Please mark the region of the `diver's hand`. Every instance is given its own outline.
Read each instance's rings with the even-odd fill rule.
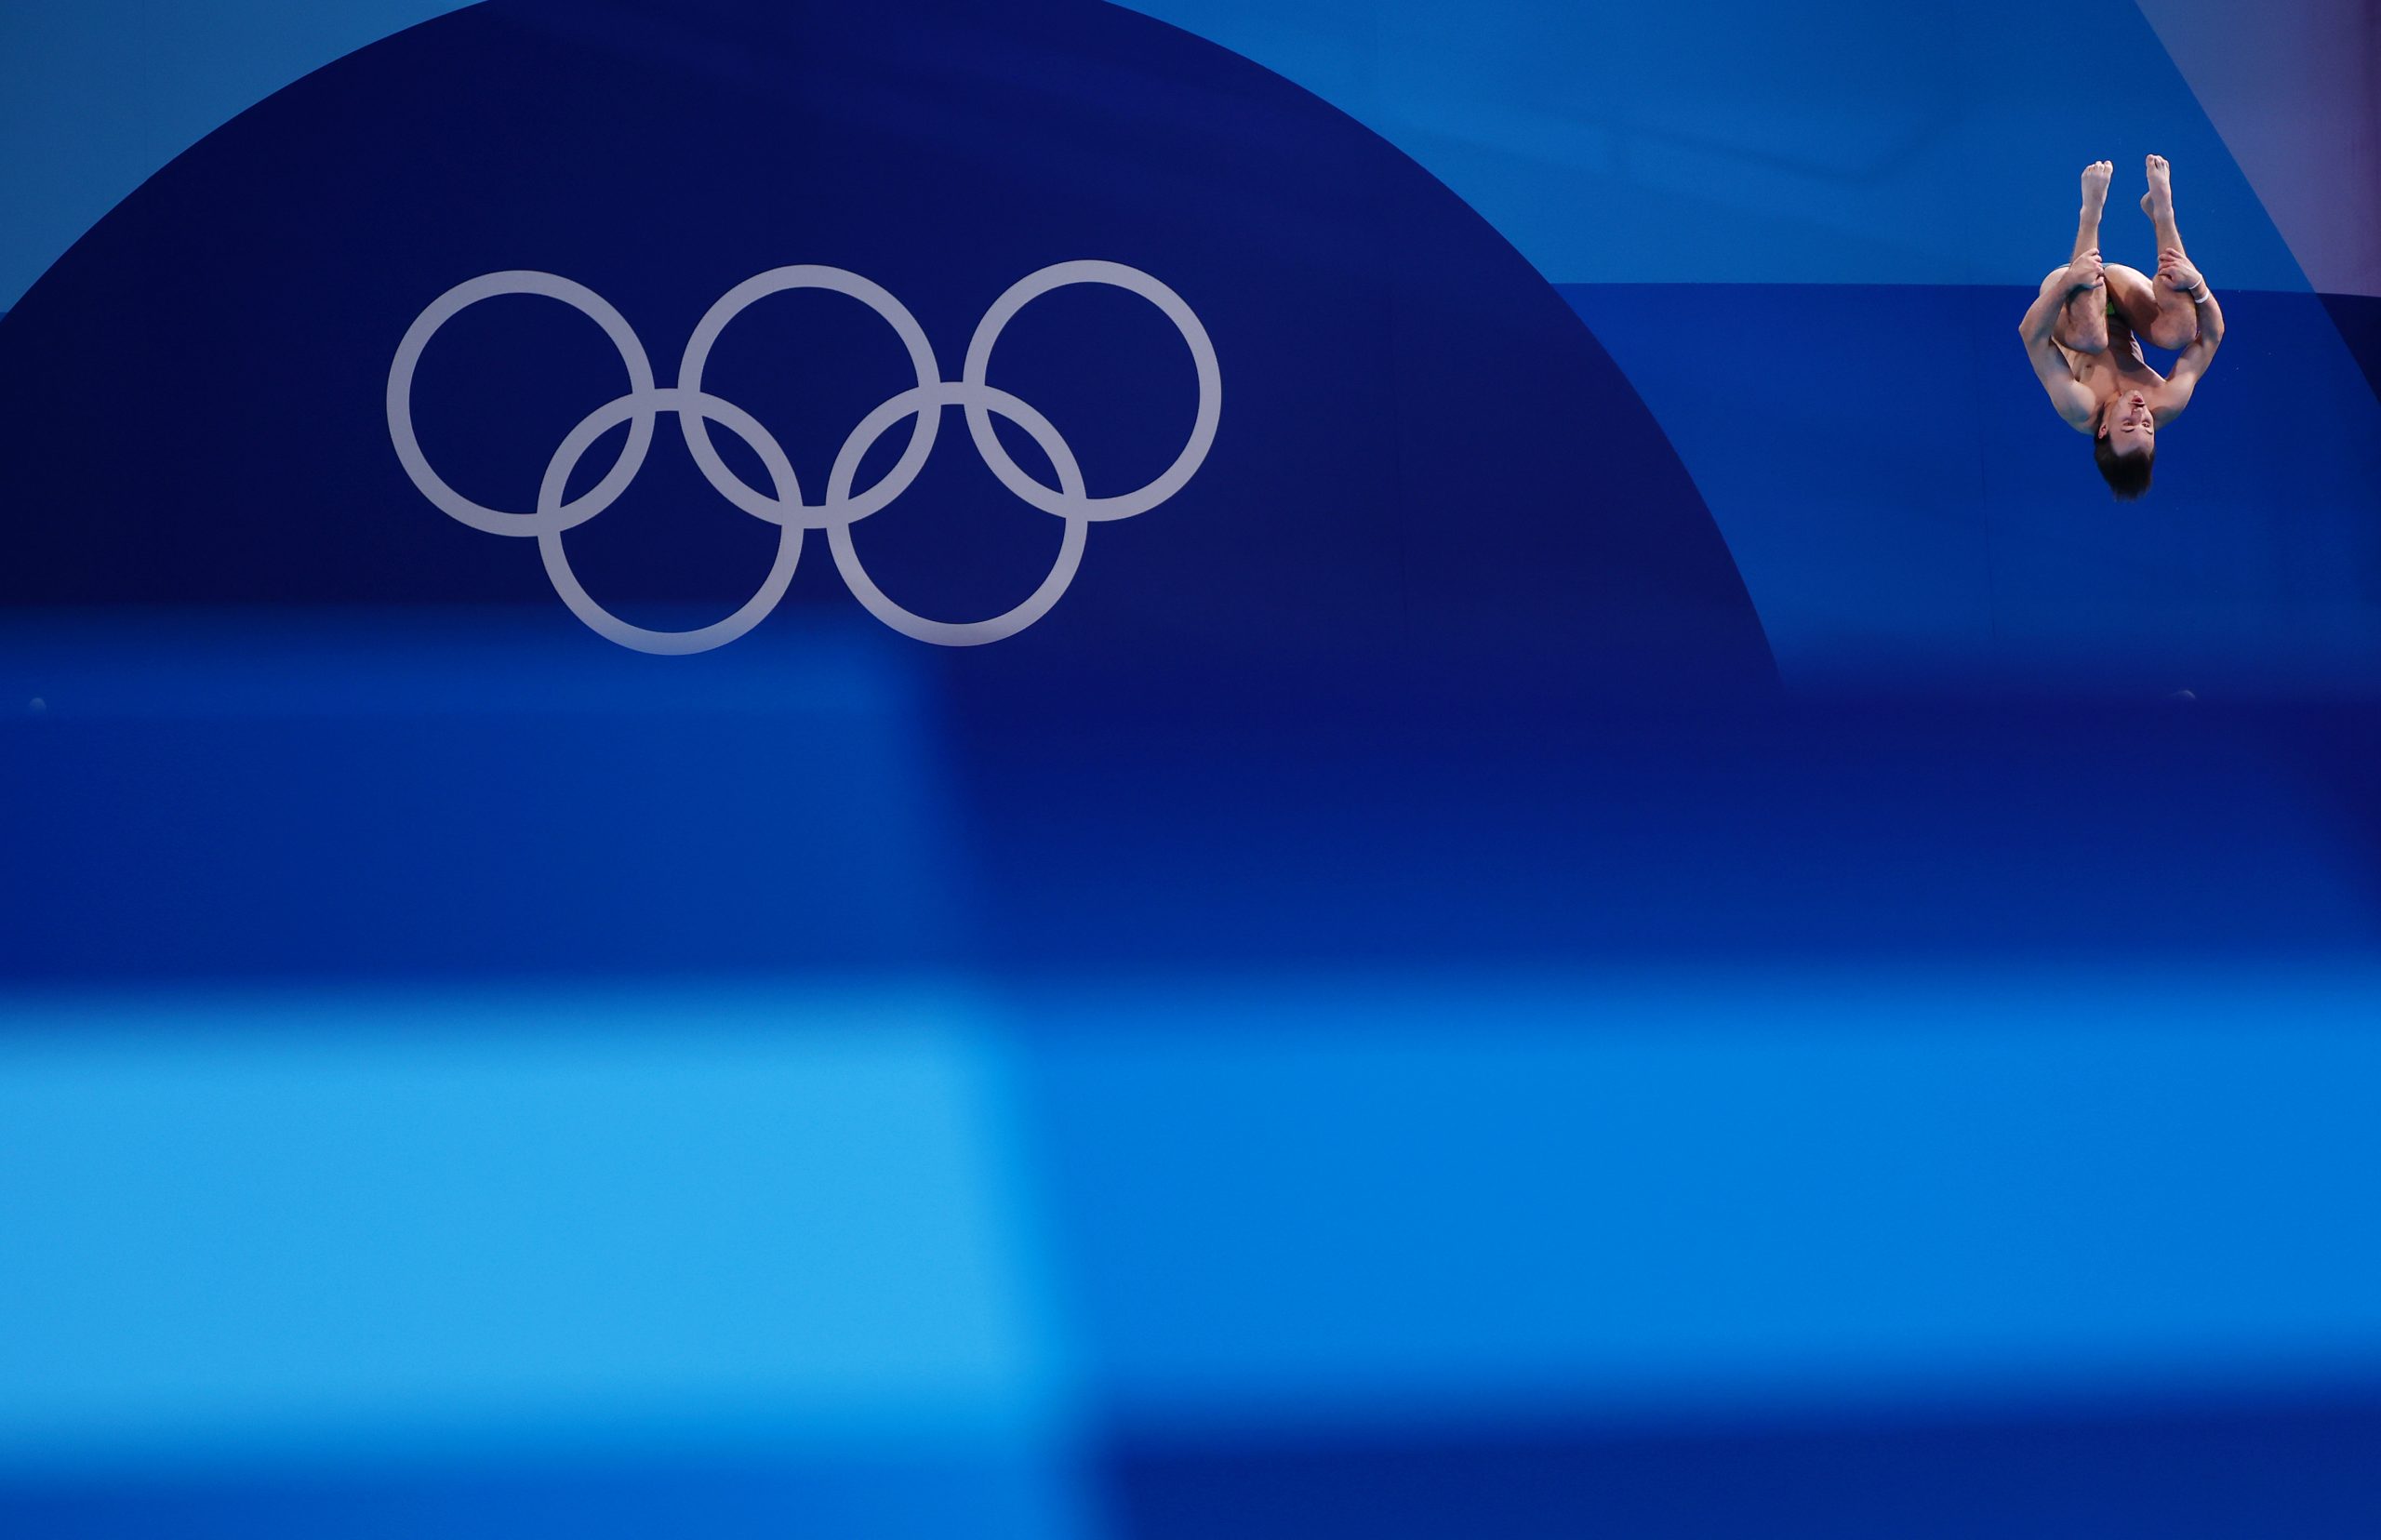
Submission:
[[[2099,251],[2092,248],[2074,259],[2066,271],[2065,286],[2069,294],[2102,285],[2105,282],[2102,259]]]
[[[2167,287],[2188,294],[2201,290],[2204,284],[2203,276],[2188,261],[2180,248],[2170,248],[2161,254],[2158,278]]]

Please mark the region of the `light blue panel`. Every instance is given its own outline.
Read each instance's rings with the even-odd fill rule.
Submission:
[[[1130,1421],[1151,1424],[1673,1414],[2132,1393],[2188,1386],[2263,1388],[2381,1380],[2381,975],[2298,972],[1751,973],[1696,979],[1315,978],[1052,991],[1036,999],[1038,1093],[1097,1382]]]
[[[1538,0],[1457,7],[1426,0],[1158,0],[1137,7],[1239,51],[1326,98],[1413,155],[1502,232],[1554,282],[2032,283],[2068,254],[2083,164],[2115,159],[2124,197],[2108,227],[2108,255],[2148,266],[2149,228],[2134,209],[2146,153],[2174,161],[2184,233],[2217,285],[2304,290],[2306,278],[2150,28],[2128,0],[2094,0],[2050,14],[2006,7],[1927,7],[1859,0],[1771,7],[1712,0],[1645,6]]]
[[[6,311],[73,241],[153,172],[220,124],[292,81],[362,46],[459,6],[448,0],[79,0],[69,6],[15,2],[0,9],[0,311]]]
[[[645,1460],[673,1448],[900,1453],[1046,1440],[1063,1417],[1064,1378],[1021,1211],[999,1069],[965,997],[916,988],[791,991],[554,990],[369,998],[284,995],[116,1002],[20,997],[0,1005],[0,1467],[23,1479],[75,1469],[495,1457],[616,1447]]]
[[[2147,151],[2173,159],[2193,253],[2219,285],[2303,290],[2297,264],[2146,21],[2126,0],[2094,0],[2049,17],[2009,8],[1932,9],[1858,0],[1785,7],[1687,0],[1654,7],[1534,0],[1460,8],[1419,0],[1162,0],[1135,7],[1253,58],[1346,110],[1420,161],[1500,229],[1550,278],[1562,282],[2032,282],[2067,250],[2082,163],[2115,158],[2129,187]],[[205,7],[98,0],[88,7],[13,8],[0,56],[0,141],[27,148],[1,160],[0,309],[6,309],[76,236],[164,162],[239,110],[342,53],[453,7],[445,0],[354,0],[331,7],[267,0]],[[2146,228],[2110,236],[2113,258],[2147,246]]]

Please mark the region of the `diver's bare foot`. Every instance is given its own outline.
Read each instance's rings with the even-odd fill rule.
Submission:
[[[2097,161],[2086,166],[2082,174],[2082,207],[2087,216],[2096,216],[2104,206],[2113,170],[2112,162]]]
[[[2174,214],[2169,163],[2162,156],[2151,154],[2145,157],[2148,189],[2139,203],[2143,212],[2154,220],[2171,220]]]

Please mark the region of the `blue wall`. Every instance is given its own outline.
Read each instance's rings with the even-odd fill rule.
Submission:
[[[2355,42],[2332,5],[2260,11],[2227,58],[2220,6],[2154,0],[2032,17],[1882,7],[1234,4],[837,7],[588,4],[19,7],[0,36],[0,1530],[64,1535],[783,1534],[1097,1540],[1185,1535],[2369,1535],[2381,1526],[2381,1021],[2380,403],[2360,271],[2273,156],[2307,59]],[[1177,288],[1222,360],[1216,446],[1166,506],[1092,526],[1074,586],[1026,631],[962,650],[898,635],[856,599],[820,519],[778,608],[746,637],[691,657],[626,651],[574,619],[533,550],[432,508],[392,451],[384,394],[398,338],[443,289],[506,267],[566,272],[618,306],[667,385],[705,306],[772,263],[841,263],[911,308],[947,380],[1001,288],[1042,263],[1129,260]],[[2011,336],[2041,274],[2065,258],[2082,164],[2174,160],[2185,233],[2233,329],[2142,503],[2112,504]],[[431,458],[475,497],[526,510],[556,441],[621,387],[600,331],[546,300],[472,311],[426,351],[416,391]],[[1202,399],[1180,339],[1143,299],[1084,288],[1032,301],[991,377],[1055,423],[1096,494],[1163,470]],[[634,489],[566,538],[589,588],[644,626],[698,626],[743,602],[780,536],[729,506],[663,422]],[[851,537],[888,590],[936,614],[986,614],[1040,580],[1063,522],[1017,505],[950,412],[916,486]],[[796,295],[735,323],[705,383],[778,435],[814,504],[847,425],[909,381],[880,322]],[[2121,195],[2104,244],[2147,267],[2147,231]]]

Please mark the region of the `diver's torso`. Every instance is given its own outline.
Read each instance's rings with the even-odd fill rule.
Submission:
[[[2161,425],[2173,415],[2162,401],[2166,378],[2146,362],[2130,329],[2121,318],[2110,319],[2107,350],[2100,354],[2068,353],[2074,377],[2091,391],[2095,401],[2103,405],[2120,392],[2137,390],[2145,395]]]

